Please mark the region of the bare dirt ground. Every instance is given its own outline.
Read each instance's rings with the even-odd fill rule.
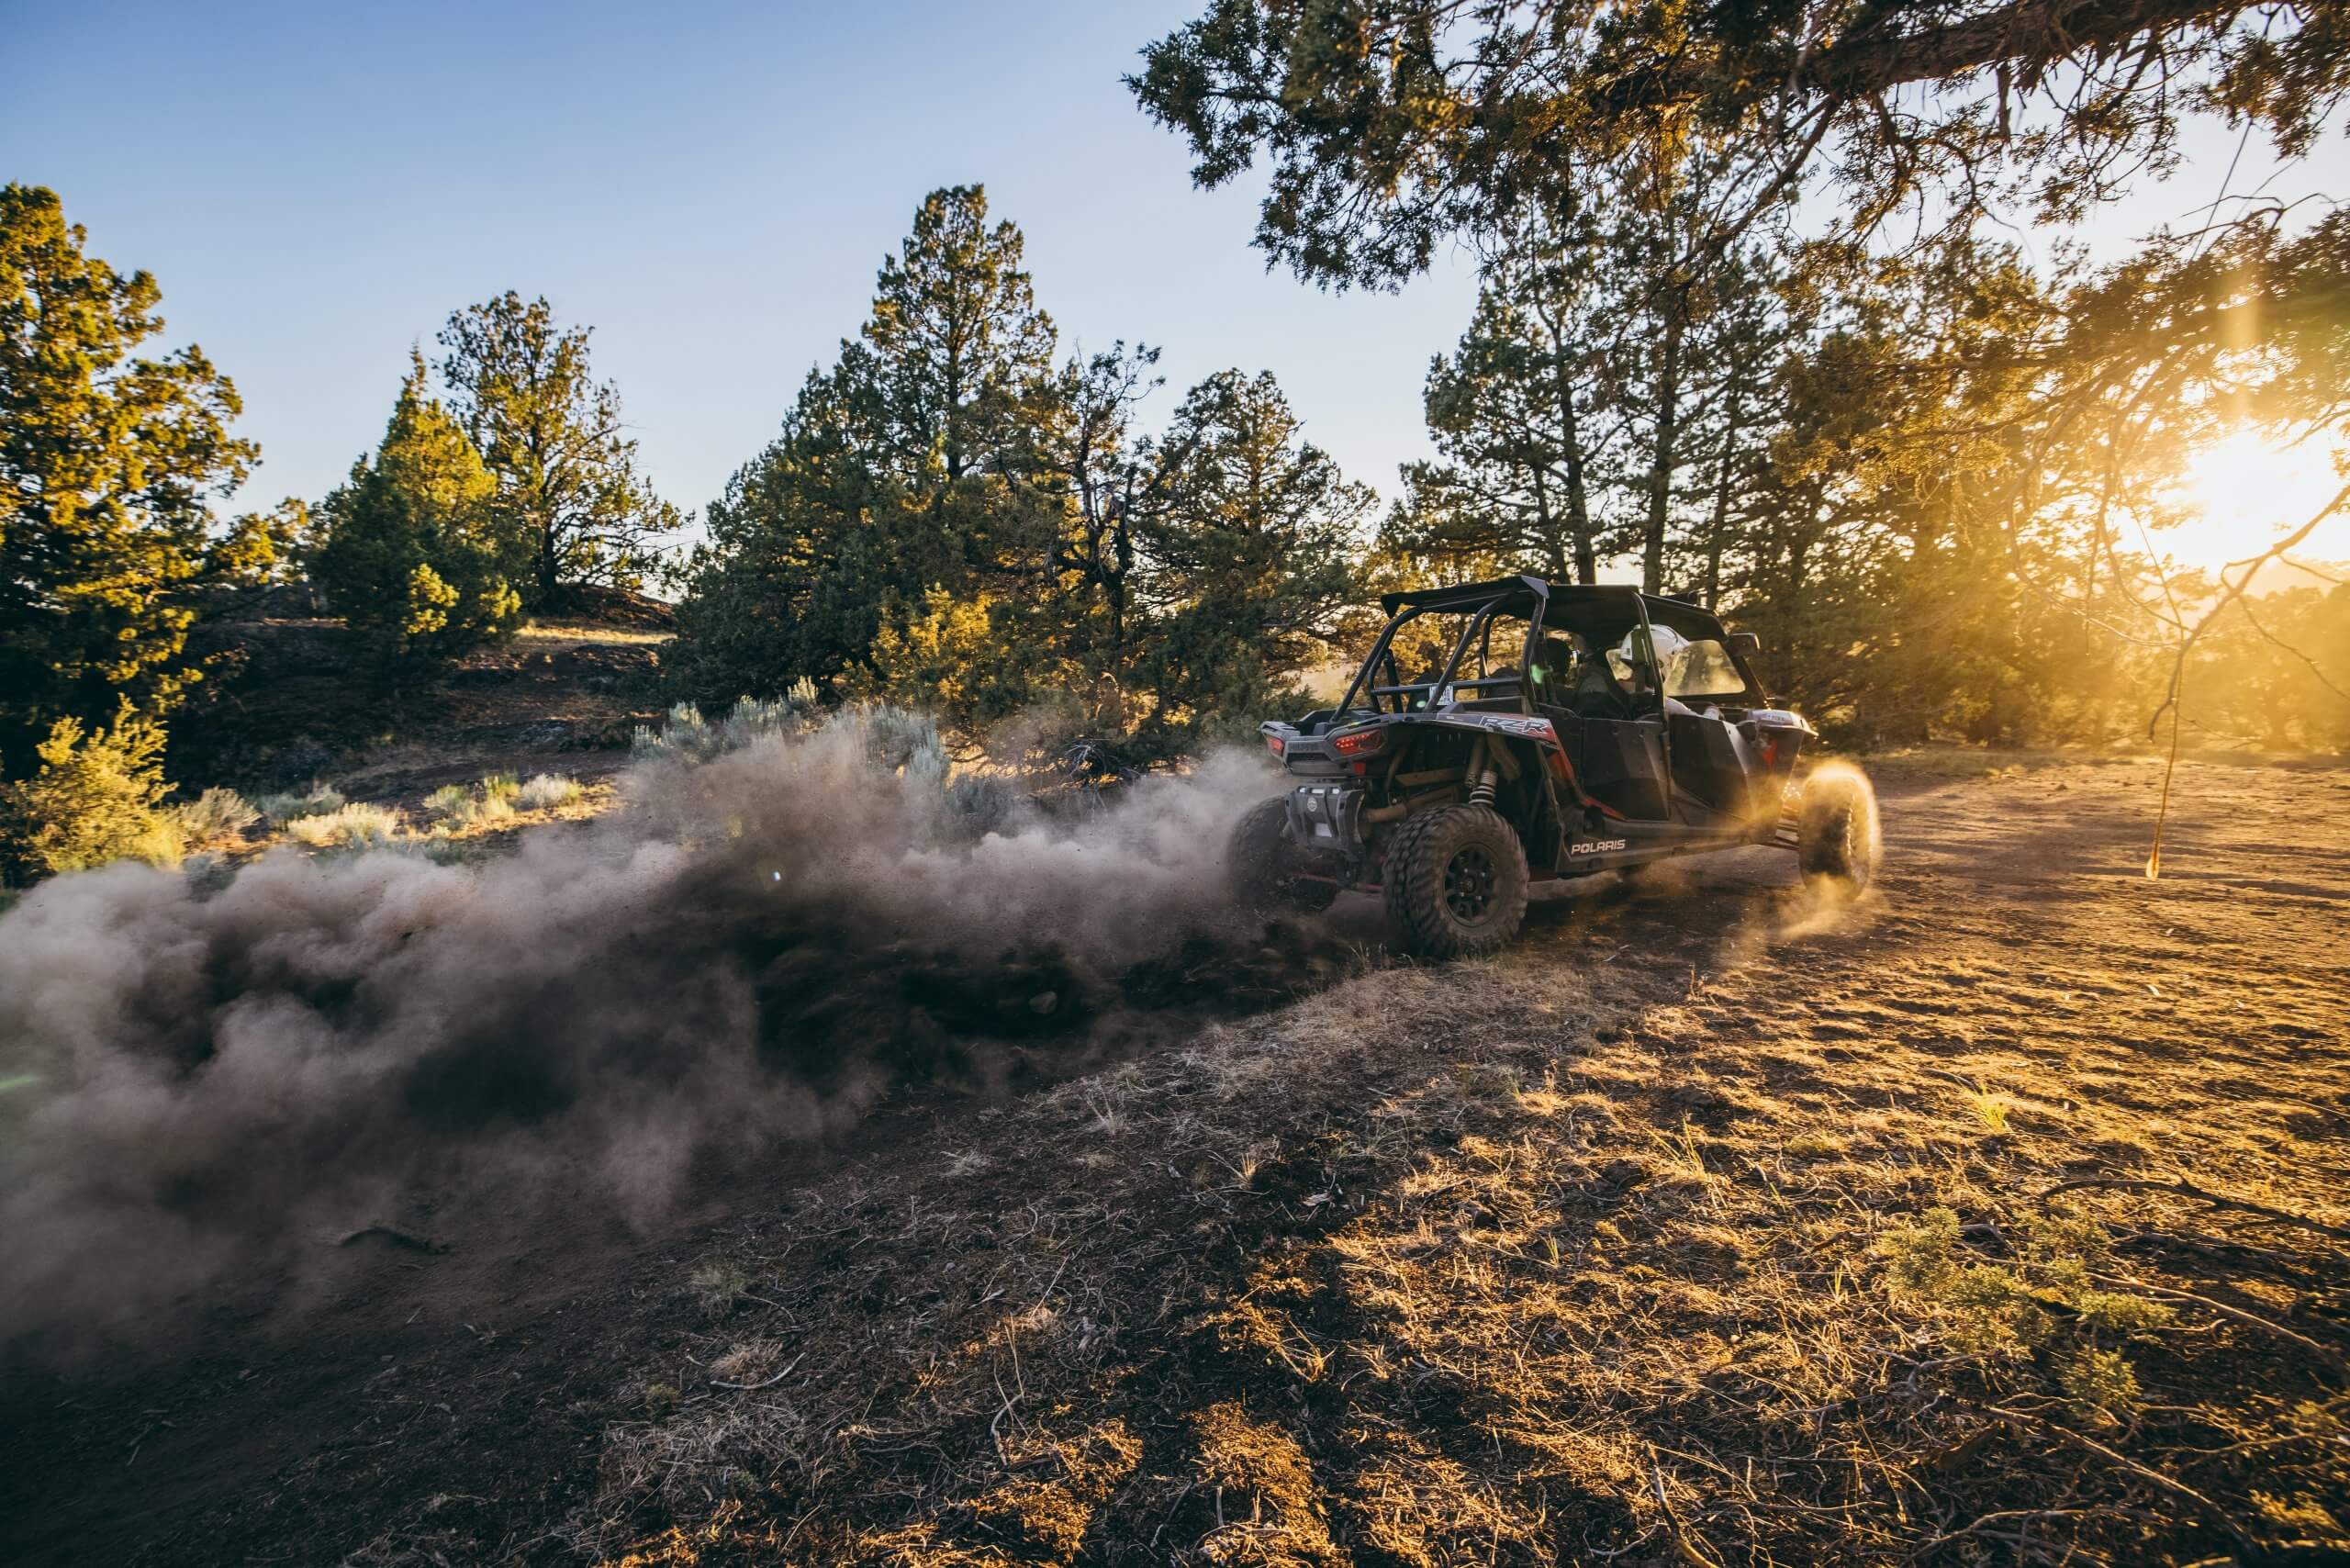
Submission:
[[[1785,856],[1752,850],[1538,904],[1528,939],[1499,960],[1434,969],[1393,963],[1096,1074],[984,1103],[933,1092],[903,1094],[836,1149],[796,1149],[715,1191],[697,1221],[648,1242],[589,1215],[450,1215],[451,1253],[361,1238],[295,1312],[266,1280],[201,1304],[154,1349],[0,1380],[0,1557],[13,1562],[1264,1563],[2343,1562],[2350,1540],[2350,769],[2185,765],[2162,881],[2142,878],[2157,767],[2042,760],[1990,774],[1881,769],[1889,857],[1877,891],[1851,908],[1799,890]]]

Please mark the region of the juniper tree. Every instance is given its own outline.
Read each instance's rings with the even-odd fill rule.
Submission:
[[[397,686],[423,676],[479,644],[508,633],[520,617],[520,598],[508,579],[498,484],[453,414],[431,396],[420,354],[412,363],[376,453],[355,462],[348,479],[313,510],[307,566],[332,609],[359,634],[379,676]]]
[[[984,186],[966,185],[935,190],[924,199],[897,255],[884,259],[863,338],[871,357],[846,361],[857,367],[894,467],[909,479],[936,476],[951,486],[976,472],[1018,461],[1024,440],[1023,403],[1049,375],[1058,336],[1050,319],[1035,304],[1032,279],[1022,266],[1024,241],[1018,228],[1007,220],[990,225]]]

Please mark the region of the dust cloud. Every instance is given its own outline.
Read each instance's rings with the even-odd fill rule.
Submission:
[[[320,860],[274,851],[218,889],[129,864],[42,884],[0,924],[0,1342],[99,1331],[246,1266],[291,1267],[340,1233],[388,1219],[420,1185],[465,1203],[511,1204],[584,1191],[632,1223],[649,1224],[676,1204],[700,1165],[826,1136],[909,1078],[987,1082],[1043,1052],[1080,1064],[1167,1034],[1187,1015],[1301,983],[1312,942],[1270,943],[1225,900],[1221,859],[1229,823],[1274,787],[1260,759],[1232,754],[1124,788],[1117,808],[1049,818],[1018,798],[975,812],[968,793],[890,764],[867,719],[851,715],[806,736],[765,739],[706,763],[643,763],[627,777],[625,808],[588,825],[532,833],[515,855],[465,867],[393,851]]]

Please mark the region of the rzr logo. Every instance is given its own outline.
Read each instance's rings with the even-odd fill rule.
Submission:
[[[1577,856],[1621,850],[1627,847],[1627,841],[1620,839],[1574,844],[1571,847],[1571,856]]]

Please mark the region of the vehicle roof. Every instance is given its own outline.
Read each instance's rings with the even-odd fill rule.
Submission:
[[[1611,604],[1628,609],[1636,602],[1646,608],[1650,619],[1666,623],[1696,622],[1718,626],[1718,617],[1693,599],[1676,595],[1650,595],[1625,584],[1557,584],[1528,575],[1516,575],[1489,580],[1384,594],[1380,600],[1384,612],[1392,617],[1405,608],[1420,610],[1481,606],[1495,599],[1522,593],[1536,600],[1559,602],[1561,606]]]

